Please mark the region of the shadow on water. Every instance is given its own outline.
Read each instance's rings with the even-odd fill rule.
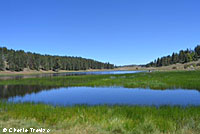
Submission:
[[[46,86],[30,85],[4,85],[2,86],[1,84],[0,89],[0,99],[7,99],[11,97],[20,96],[22,97],[26,95],[27,94],[31,94],[35,93],[36,94],[42,91],[48,91],[48,90],[60,88],[61,87],[55,86]]]
[[[4,86],[0,86],[0,99],[5,101],[12,102],[27,102],[42,103],[47,104],[64,106],[81,105],[83,104],[88,105],[146,105],[153,106],[172,105],[179,105],[183,106],[192,105],[200,105],[200,92],[196,90],[175,89],[173,90],[158,90],[146,89],[136,88],[112,87],[68,87],[46,86],[38,86],[16,85],[14,86],[8,85]]]
[[[134,73],[145,72],[143,71],[90,71],[86,72],[72,72],[56,73],[46,73],[40,74],[24,75],[19,75],[5,76],[7,75],[3,76],[0,76],[0,80],[15,79],[31,78],[49,77],[62,76],[70,76],[85,75],[97,75],[112,74],[125,74]]]

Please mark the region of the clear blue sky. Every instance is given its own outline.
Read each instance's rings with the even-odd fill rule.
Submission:
[[[117,65],[136,64],[142,64],[153,60],[158,57],[167,55],[173,52],[178,52],[180,49],[193,48],[198,44],[200,44],[200,12],[199,8],[200,4],[200,0],[0,0],[0,46],[5,46],[16,50],[21,49],[28,51],[44,54],[75,56],[90,58],[105,62],[109,61],[109,62]]]

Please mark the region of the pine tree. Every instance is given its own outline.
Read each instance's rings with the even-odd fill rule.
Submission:
[[[185,56],[186,56],[185,61],[186,62],[191,62],[193,60],[191,55],[189,54],[191,53],[187,53]]]
[[[56,58],[55,61],[55,63],[53,67],[53,71],[58,71],[61,67],[60,59]]]
[[[46,70],[56,70],[60,69],[67,70],[83,70],[93,68],[93,69],[102,68],[102,69],[106,68],[110,69],[114,68],[114,65],[113,64],[109,64],[96,61],[91,59],[87,59],[79,57],[58,56],[44,55],[28,52],[27,53],[21,50],[20,51],[10,50],[4,47],[5,48],[2,48],[0,47],[0,70],[2,70],[6,68],[7,70],[16,71],[21,71],[25,68],[28,68],[32,70],[41,70],[39,69]],[[3,56],[1,56],[2,52],[3,54]],[[3,64],[7,63],[6,64],[6,65]]]
[[[0,54],[0,71],[3,71],[5,68],[4,59],[3,61],[3,56],[4,55]]]
[[[195,51],[199,57],[200,55],[200,46],[199,44],[196,48],[195,46]]]
[[[194,50],[188,49],[184,51],[185,50],[182,50],[178,53],[173,53],[170,57],[170,55],[166,57],[163,57],[159,58],[153,62],[148,63],[146,66],[154,66],[156,65],[157,67],[161,66],[165,66],[178,63],[184,63],[198,60],[200,57],[200,45],[198,45]]]

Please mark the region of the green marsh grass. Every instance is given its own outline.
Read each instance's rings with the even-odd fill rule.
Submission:
[[[16,104],[3,102],[0,102],[0,130],[5,127],[28,128],[49,128],[52,130],[51,134],[200,134],[200,107],[190,106],[186,107],[174,106],[173,107],[167,106],[162,106],[158,108],[153,106],[83,106],[85,105],[69,107],[55,107],[43,104],[20,103]],[[65,87],[74,86],[121,86],[131,88],[174,89],[172,88],[195,89],[200,90],[200,71],[178,71],[176,72],[163,72],[141,73],[134,74],[106,75],[96,75],[74,76],[42,77],[44,78],[32,78],[13,80],[0,80],[0,85],[7,85],[50,86],[67,86]]]
[[[142,106],[86,106],[60,107],[54,107],[49,105],[39,104],[23,103],[25,104],[16,104],[0,102],[0,127],[12,126],[13,123],[18,127],[33,127],[37,128],[44,127],[52,129],[52,133],[70,133],[74,134],[83,133],[87,134],[91,133],[104,134],[144,134],[148,133],[157,134],[178,134],[196,134],[200,133],[200,107],[182,107],[176,106],[172,107],[168,106],[154,107]]]
[[[172,72],[163,72],[141,73],[130,74],[106,75],[95,75],[73,76],[62,76],[52,77],[34,78],[30,78],[14,80],[2,80],[0,81],[0,85],[32,85],[51,86],[67,86],[65,87],[74,86],[121,86],[129,88],[142,88],[163,89],[171,89],[175,88],[192,89],[196,89],[200,90],[200,71],[180,71],[174,72],[170,71]]]

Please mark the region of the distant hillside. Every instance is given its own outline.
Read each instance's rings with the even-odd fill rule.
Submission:
[[[186,49],[188,50],[182,50],[178,53],[174,53],[171,55],[166,56],[159,58],[158,59],[151,62],[146,65],[146,67],[157,67],[166,66],[178,63],[187,63],[193,61],[198,61],[196,60],[200,59],[200,45],[197,45],[194,50]]]
[[[79,57],[59,56],[43,55],[35,53],[27,52],[22,51],[24,50],[18,50],[18,51],[10,49],[8,49],[5,47],[0,47],[0,70],[2,71],[6,70],[13,71],[22,71],[26,68],[32,70],[44,70],[46,71],[51,70],[55,71],[60,70],[77,70],[96,69],[110,69],[114,68],[114,64],[104,63],[90,59],[83,58]]]
[[[134,64],[132,65],[126,65],[116,66],[117,68],[128,67],[134,67],[139,66]]]

